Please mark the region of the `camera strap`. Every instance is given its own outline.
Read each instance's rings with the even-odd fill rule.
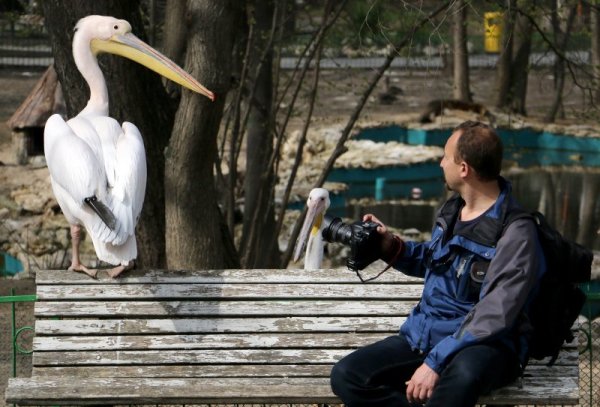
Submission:
[[[357,275],[363,284],[364,283],[374,280],[390,269],[393,265],[399,258],[402,253],[404,248],[404,244],[402,240],[398,235],[392,234],[393,237],[397,244],[397,249],[394,255],[383,270],[376,275],[372,277],[365,279],[362,276],[359,270],[356,270]]]

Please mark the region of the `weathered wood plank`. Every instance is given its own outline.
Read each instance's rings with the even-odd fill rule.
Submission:
[[[558,376],[551,377],[546,376],[542,377],[533,377],[524,379],[522,388],[517,384],[513,384],[494,391],[489,395],[480,398],[479,402],[487,404],[508,404],[512,405],[519,404],[552,405],[577,405],[579,402],[579,388],[578,377],[566,377]]]
[[[151,378],[81,378],[74,380],[68,377],[60,378],[33,377],[29,379],[9,379],[9,384],[6,394],[6,403],[17,403],[27,405],[120,404],[133,404],[252,403],[339,403],[338,399],[333,395],[327,378],[288,378],[284,379],[262,378],[226,378],[204,379],[167,378],[163,379]],[[578,387],[572,378],[550,380],[546,378],[533,378],[525,381],[522,390],[515,385],[508,386],[480,399],[480,403],[555,404],[578,404]],[[37,390],[32,392],[32,385]]]
[[[244,284],[251,283],[267,284],[272,283],[344,283],[362,284],[354,272],[344,268],[340,269],[306,270],[300,269],[238,269],[216,270],[131,270],[118,279],[109,279],[105,272],[100,271],[98,280],[91,279],[85,275],[64,270],[41,270],[36,272],[36,285],[57,284],[87,284],[91,285],[106,284],[120,285],[124,284],[169,283],[240,283]],[[394,270],[390,270],[371,282],[365,284],[370,285],[385,284],[391,282],[414,283],[422,283],[422,279],[411,277]],[[386,266],[382,263],[382,269]],[[368,272],[365,276],[369,276]]]
[[[176,300],[217,299],[221,300],[242,299],[261,299],[265,298],[274,299],[329,299],[333,298],[344,299],[350,298],[402,300],[400,299],[419,300],[422,293],[422,286],[414,284],[408,285],[397,284],[377,285],[311,284],[307,283],[302,285],[286,284],[141,284],[125,284],[121,285],[109,284],[91,286],[87,285],[73,285],[61,286],[45,285],[37,287],[37,295],[39,300],[57,300],[61,299],[78,300],[92,300],[96,301],[122,299],[149,300],[169,299]]]
[[[69,366],[33,367],[33,376],[64,377],[91,378],[100,377],[117,378],[121,377],[194,378],[226,377],[230,378],[243,377],[249,378],[264,377],[282,378],[293,377],[329,377],[332,364],[310,365],[286,364],[275,365],[267,364],[250,365],[241,364],[237,365],[176,365],[120,366],[116,368],[112,366]]]
[[[204,377],[234,377],[329,377],[332,364],[311,365],[283,364],[278,365],[264,364],[254,365],[238,364],[236,365],[173,365],[121,366],[117,369],[113,366],[44,366],[38,367],[34,366],[33,375],[38,376],[60,377],[67,376],[82,378],[87,377],[110,377],[114,378],[123,377],[165,377],[183,378]],[[549,367],[540,365],[529,365],[524,374],[526,381],[530,378],[557,377],[568,377],[578,380],[578,365],[558,366]]]
[[[73,351],[49,352],[34,352],[33,362],[34,366],[45,366],[54,365],[58,366],[81,365],[130,365],[134,364],[145,365],[191,364],[231,364],[250,363],[283,364],[297,363],[306,364],[322,364],[333,363],[353,350],[349,348],[337,348],[333,349],[315,348],[289,348],[267,349],[253,348],[247,349],[230,348],[226,349],[207,349],[189,350],[185,349],[171,350],[138,350],[106,351],[90,350],[85,352]],[[578,362],[578,356],[568,353],[561,353],[556,363],[556,370],[565,365],[575,366]]]
[[[346,333],[342,332],[332,333],[306,333],[302,332],[293,334],[277,333],[251,334],[247,333],[241,334],[169,335],[77,336],[62,336],[54,337],[38,336],[33,338],[33,348],[35,352],[56,351],[121,350],[160,350],[177,349],[258,348],[349,348],[363,346],[397,333]]]
[[[226,318],[204,319],[164,319],[96,320],[92,319],[70,320],[37,320],[35,324],[36,335],[75,335],[148,334],[173,333],[181,334],[190,333],[221,332],[279,332],[283,333],[304,331],[309,332],[395,332],[404,321],[405,317],[394,317],[382,316],[378,318],[354,317],[300,317],[278,318]]]
[[[207,379],[167,379],[121,378],[117,379],[103,378],[80,379],[75,382],[66,378],[43,378],[35,377],[27,384],[27,380],[19,379],[11,380],[6,395],[7,402],[11,403],[16,400],[25,405],[55,405],[124,404],[159,404],[248,403],[304,403],[316,400],[325,400],[330,403],[339,401],[332,393],[327,379],[319,378],[284,379],[257,378],[251,379],[231,379],[227,378]],[[31,383],[39,391],[31,392]]]
[[[38,366],[47,366],[56,365],[60,366],[81,365],[162,365],[185,364],[214,364],[218,365],[231,364],[290,364],[294,363],[305,364],[329,364],[334,363],[350,352],[352,349],[331,349],[311,348],[309,349],[214,349],[192,350],[164,350],[154,351],[150,350],[136,351],[98,351],[76,352],[64,351],[59,353],[49,352],[35,352],[33,358],[33,365]]]
[[[36,301],[35,306],[35,313],[36,317],[52,318],[57,316],[70,318],[77,317],[142,317],[146,318],[160,316],[176,317],[189,316],[249,316],[253,315],[280,316],[297,316],[304,315],[321,316],[344,315],[368,315],[372,316],[383,315],[407,316],[417,303],[416,300],[407,301],[373,300],[356,301],[346,300],[330,300],[246,301],[189,301],[182,300],[178,301]]]

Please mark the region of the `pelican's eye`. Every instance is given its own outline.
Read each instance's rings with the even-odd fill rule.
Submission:
[[[118,25],[114,25],[113,29],[114,27],[114,30],[118,30],[119,28],[119,26]]]

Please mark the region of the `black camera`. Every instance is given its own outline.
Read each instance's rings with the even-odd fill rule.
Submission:
[[[322,235],[325,241],[330,242],[338,242],[346,245],[350,247],[350,254],[347,260],[347,267],[354,271],[362,270],[374,261],[380,258],[381,252],[381,243],[382,235],[377,231],[378,223],[367,221],[360,221],[350,224],[346,224],[338,217],[331,217],[326,215],[323,220],[324,224],[322,231]]]

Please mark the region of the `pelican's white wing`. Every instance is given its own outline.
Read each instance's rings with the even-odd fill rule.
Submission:
[[[113,208],[115,213],[123,224],[128,235],[134,235],[135,229],[142,207],[145,193],[147,174],[145,150],[142,137],[137,127],[130,123],[124,122],[121,134],[117,140],[115,152],[115,181],[111,191]]]
[[[107,190],[105,170],[97,154],[97,148],[84,140],[86,138],[93,140],[93,135],[88,132],[94,130],[76,117],[67,123],[58,115],[53,115],[47,121],[44,133],[44,146],[46,159],[51,178],[54,193],[61,208],[70,224],[83,224],[90,234],[94,234],[98,240],[105,242],[112,242],[124,239],[118,235],[120,227],[117,222],[114,232],[110,230],[93,210],[84,203],[84,199],[94,196],[108,207],[111,208],[111,198]],[[83,139],[73,131],[72,122],[77,130],[86,134]]]
[[[118,244],[107,244],[94,240],[94,246],[97,254],[100,259],[109,263],[126,265],[130,260],[134,260],[137,256],[137,244],[135,236],[135,229],[143,204],[147,177],[146,156],[142,137],[137,127],[125,121],[122,128],[118,128],[119,136],[115,137],[116,143],[112,158],[105,150],[105,161],[108,167],[114,170],[113,182],[110,189],[112,206],[111,208],[125,232],[126,240]],[[111,128],[115,131],[113,126],[106,126],[107,120],[113,120],[105,117],[104,130]],[[100,134],[100,138],[109,138],[108,134]],[[110,144],[103,141],[102,145],[111,148]],[[95,126],[100,132],[103,126]]]
[[[118,177],[115,186],[115,190],[120,187],[129,192],[131,199],[131,208],[134,226],[137,224],[143,205],[145,194],[147,178],[147,168],[144,144],[141,134],[136,126],[128,122],[124,122],[123,127],[124,133],[117,143],[118,171]]]
[[[123,132],[121,127],[115,119],[107,116],[93,116],[89,118],[90,122],[93,126],[101,147],[100,149],[105,169],[109,187],[113,187],[115,184],[117,169],[117,152],[116,154],[117,143]]]

